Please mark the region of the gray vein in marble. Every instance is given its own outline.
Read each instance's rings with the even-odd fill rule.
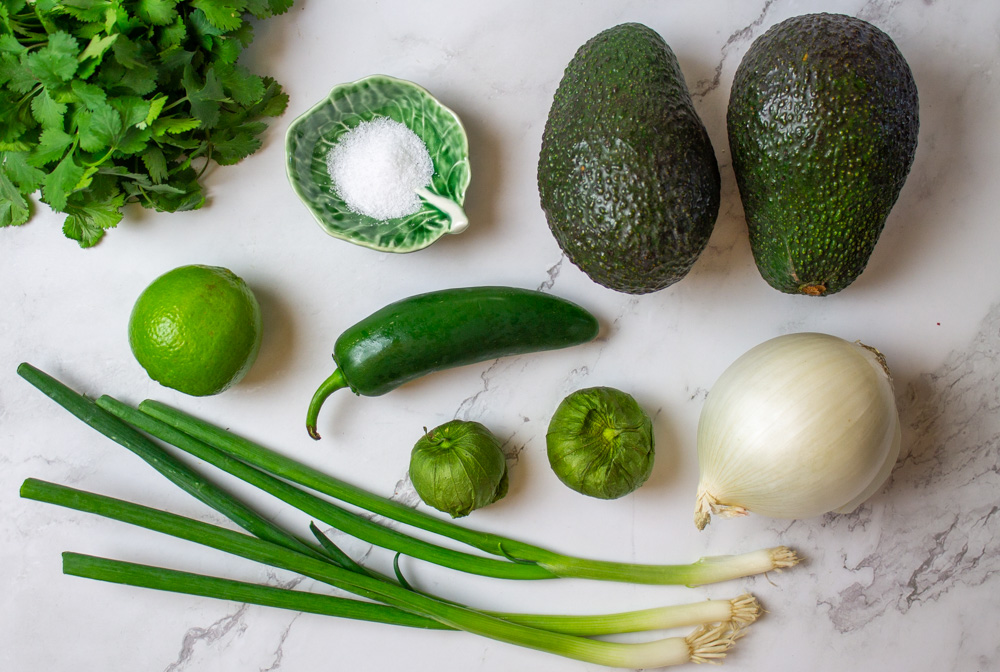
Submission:
[[[302,613],[297,613],[282,631],[274,652],[274,662],[269,666],[265,668],[260,668],[260,672],[273,672],[280,669],[284,655],[283,647],[296,621]]]
[[[547,291],[552,289],[566,259],[565,253],[563,253],[557,262],[551,266],[546,270],[547,280],[540,284],[537,288],[538,291]]]
[[[482,381],[482,386],[477,392],[470,396],[465,398],[459,405],[455,412],[454,417],[457,419],[469,419],[471,411],[475,408],[480,398],[489,391],[490,387],[491,374],[500,364],[500,359],[492,361],[491,365],[480,374],[480,378]]]
[[[181,672],[192,662],[199,644],[210,648],[230,636],[239,637],[249,628],[244,618],[251,607],[247,604],[240,604],[235,611],[224,616],[207,626],[189,628],[183,638],[180,651],[175,661],[165,668],[165,672]],[[265,668],[261,668],[261,672],[269,672],[280,668],[283,655],[283,645],[291,631],[293,625],[300,614],[295,614],[283,630],[274,653],[274,663]],[[295,576],[283,582],[273,571],[267,570],[265,584],[287,589],[293,589],[305,580],[304,576]]]
[[[862,8],[856,13],[856,17],[877,25],[886,23],[893,12],[901,3],[901,0],[868,0]],[[882,25],[883,29],[886,26]]]
[[[501,449],[509,465],[517,464],[520,458],[521,453],[525,450],[530,440],[524,440],[514,441],[517,436],[517,431],[501,444]],[[522,418],[525,423],[529,422],[529,418]]]
[[[206,627],[193,627],[188,629],[184,636],[181,649],[176,660],[165,668],[165,672],[175,672],[184,670],[193,657],[197,646],[201,643],[209,647],[231,634],[238,636],[248,628],[243,619],[249,608],[247,604],[242,604],[232,613],[226,615]]]
[[[633,295],[626,295],[620,305],[620,309],[617,315],[612,319],[611,324],[613,328],[618,329],[626,316],[635,313],[635,308],[639,305],[640,297]],[[599,340],[607,340],[607,336],[599,336]]]
[[[769,11],[775,0],[766,0],[757,18],[748,25],[732,33],[721,48],[721,58],[715,69],[713,77],[708,80],[699,80],[692,88],[692,99],[701,100],[720,86],[722,72],[732,46],[748,40],[753,36],[754,31],[763,24]]]
[[[837,528],[863,539],[869,528],[878,532],[862,558],[856,562],[844,561],[844,569],[866,578],[819,601],[829,608],[829,617],[841,633],[858,630],[892,610],[904,614],[917,605],[935,601],[954,589],[991,585],[989,590],[976,592],[984,598],[1000,589],[1000,517],[995,493],[1000,492],[1000,345],[1000,305],[994,305],[977,335],[967,349],[953,353],[937,371],[920,375],[908,385],[906,397],[900,401],[904,438],[904,450],[885,490],[850,516],[828,516],[823,527]]]

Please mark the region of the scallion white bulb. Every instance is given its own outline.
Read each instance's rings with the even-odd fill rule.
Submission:
[[[695,514],[696,525],[702,530],[713,515],[738,516],[752,512],[775,518],[808,518],[832,511],[850,512],[876,492],[888,478],[899,452],[901,434],[890,374],[883,355],[873,348],[819,332],[783,335],[758,345],[737,359],[722,375],[710,391],[701,415],[697,438],[700,475]]]

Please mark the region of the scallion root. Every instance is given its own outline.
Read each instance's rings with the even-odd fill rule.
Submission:
[[[736,628],[742,629],[756,621],[763,612],[759,602],[752,594],[747,593],[730,601],[731,609],[730,623]]]
[[[776,570],[793,567],[801,560],[794,550],[784,546],[768,549],[771,555],[772,562]]]
[[[697,663],[710,663],[715,664],[719,663],[736,641],[746,633],[744,628],[735,627],[730,623],[724,623],[712,626],[703,626],[684,638],[690,652],[690,662]]]

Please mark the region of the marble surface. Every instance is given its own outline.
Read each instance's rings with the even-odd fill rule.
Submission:
[[[162,216],[135,209],[97,248],[84,252],[62,237],[59,218],[42,208],[25,228],[0,231],[0,641],[0,666],[8,670],[162,670],[166,672],[274,670],[595,670],[599,668],[462,634],[396,629],[88,581],[60,574],[60,551],[70,550],[309,589],[313,583],[106,520],[19,499],[18,486],[30,476],[135,500],[218,523],[217,519],[128,454],[68,416],[14,374],[17,363],[27,360],[90,395],[108,393],[133,403],[150,396],[203,415],[371,490],[417,504],[406,477],[409,450],[422,428],[457,417],[482,421],[504,439],[513,472],[507,499],[472,515],[466,523],[582,555],[645,562],[689,562],[699,557],[788,543],[807,559],[792,571],[703,588],[647,587],[574,581],[522,584],[464,577],[412,561],[402,563],[411,583],[444,596],[495,609],[605,611],[755,593],[769,610],[724,661],[731,670],[994,670],[1000,668],[1000,461],[1000,275],[996,156],[1000,155],[1000,6],[992,0],[811,0],[572,2],[299,2],[289,13],[260,25],[246,64],[283,82],[291,107],[267,132],[263,151],[234,167],[208,171],[210,202],[202,211]],[[921,128],[915,165],[866,272],[846,291],[825,299],[783,296],[762,282],[752,262],[725,135],[725,109],[734,70],[753,39],[786,16],[833,10],[866,18],[892,35],[914,71],[920,95]],[[538,203],[534,174],[543,123],[562,70],[578,46],[604,28],[637,20],[660,32],[676,52],[715,147],[723,177],[722,209],[709,247],[683,282],[653,295],[631,297],[596,286],[564,258],[549,232]],[[764,519],[718,520],[700,534],[691,522],[697,475],[694,435],[700,408],[716,377],[740,353],[776,334],[821,330],[880,347],[893,370],[904,434],[902,454],[887,486],[855,514],[789,522]],[[473,179],[467,202],[471,228],[412,255],[394,256],[359,248],[324,235],[288,186],[283,171],[283,133],[288,124],[337,84],[377,72],[418,81],[460,114],[470,134]],[[378,399],[333,396],[322,418],[323,442],[313,443],[301,426],[312,389],[329,373],[332,342],[344,327],[389,301],[424,290],[471,284],[508,284],[550,291],[588,306],[603,323],[599,341],[571,350],[501,360],[433,375]],[[124,330],[134,297],[158,274],[187,262],[225,265],[247,279],[262,303],[266,327],[261,357],[244,383],[217,397],[193,399],[151,383],[130,355]],[[654,416],[658,453],[652,479],[635,494],[612,502],[589,500],[561,486],[549,469],[544,450],[544,429],[557,402],[573,389],[597,383],[629,390]],[[337,538],[356,556],[385,569],[392,559],[357,542]],[[260,500],[278,522],[301,522],[283,508]]]

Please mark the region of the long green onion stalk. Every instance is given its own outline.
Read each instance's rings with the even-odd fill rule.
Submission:
[[[63,571],[68,575],[145,588],[286,609],[301,612],[428,629],[451,629],[439,622],[379,603],[349,598],[257,584],[69,552],[63,553]],[[761,606],[751,594],[745,594],[730,600],[706,600],[693,603],[606,614],[561,615],[483,611],[495,617],[537,628],[578,636],[594,636],[662,630],[706,624],[731,623],[735,629],[746,628],[761,615]]]
[[[380,603],[251,583],[70,552],[64,552],[63,557],[63,572],[68,575],[120,584],[285,609],[301,612],[412,627],[434,629],[450,629],[437,621]]]

